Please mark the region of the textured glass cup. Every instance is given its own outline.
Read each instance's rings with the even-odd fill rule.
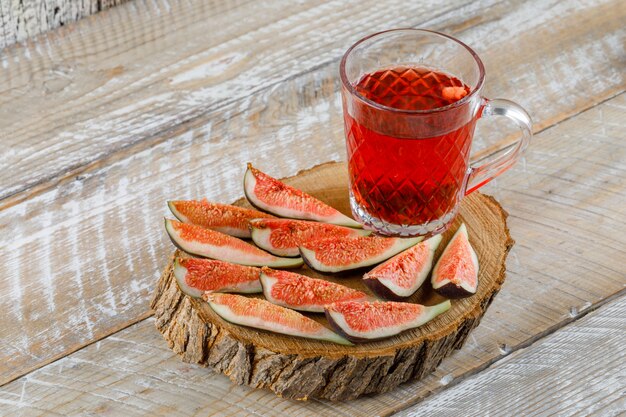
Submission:
[[[404,236],[426,236],[444,231],[451,223],[458,212],[462,197],[474,191],[515,164],[529,144],[532,134],[530,117],[522,107],[510,101],[499,99],[490,100],[481,96],[485,75],[482,61],[467,45],[447,35],[422,29],[397,29],[374,34],[360,40],[345,53],[340,65],[344,119],[350,182],[350,199],[353,215],[366,227],[385,235]],[[448,74],[465,87],[462,98],[445,106],[416,110],[388,106],[368,98],[357,89],[373,73],[380,74],[384,83],[370,85],[371,89],[408,88],[426,91],[443,75]],[[512,120],[522,131],[521,138],[495,159],[479,166],[470,166],[468,158],[477,119],[492,115],[502,115]]]

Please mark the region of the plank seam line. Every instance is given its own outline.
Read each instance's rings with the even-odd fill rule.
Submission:
[[[13,193],[0,197],[0,211],[7,209],[45,192],[73,178],[90,171],[96,171],[98,167],[107,161],[111,163],[118,161],[114,158],[128,149],[138,148],[133,154],[119,160],[124,160],[143,150],[145,146],[152,147],[164,143],[175,135],[185,132],[188,126],[220,109],[221,107],[192,118],[154,134],[141,141],[124,146],[110,152],[97,159],[82,165],[77,165],[48,178],[39,181]],[[616,93],[586,107],[580,109],[575,113],[553,123],[547,125],[532,134],[537,135],[577,116],[624,94],[626,90],[622,89]],[[475,164],[479,163],[498,153],[503,152],[515,145],[514,143],[484,155],[471,162]],[[240,102],[237,98],[235,100],[224,105]],[[163,138],[160,140],[150,140],[159,137]],[[242,113],[238,111],[235,115]]]
[[[607,304],[626,296],[626,289],[623,289],[607,297],[590,306],[586,309],[580,312],[574,317],[561,321],[541,332],[534,335],[518,344],[508,353],[503,355],[499,355],[487,361],[479,366],[456,377],[448,384],[432,390],[422,397],[412,400],[405,404],[393,409],[388,413],[380,415],[383,417],[388,417],[395,413],[406,409],[428,398],[456,385],[461,382],[470,378],[487,369],[494,367],[501,363],[514,353],[522,351],[541,342],[546,338],[602,307]]]
[[[575,118],[580,115],[601,105],[607,102],[617,98],[623,94],[626,93],[626,89],[622,89],[614,94],[588,106],[588,107],[579,109],[579,111],[568,116],[551,124],[545,126],[537,131],[533,131],[533,137],[543,132],[556,127],[563,123]],[[481,156],[481,157],[470,162],[475,164],[480,163],[493,156],[498,153],[503,152],[511,148],[516,145],[516,142],[504,147],[500,149]],[[530,145],[532,148],[532,139]]]
[[[137,148],[132,154],[119,160],[128,159],[146,147],[153,147],[165,142],[175,135],[180,134],[188,130],[189,126],[224,107],[217,107],[208,112],[203,113],[179,123],[171,127],[153,134],[140,141],[117,148],[92,161],[74,166],[53,176],[41,180],[13,193],[0,197],[0,211],[7,209],[45,192],[69,180],[73,177],[77,177],[87,172],[97,170],[99,166],[108,161],[112,163],[116,161],[115,157],[127,150]],[[534,131],[532,135],[537,135],[574,118],[594,108],[618,97],[626,93],[626,89],[622,89],[612,95],[579,110],[574,113]],[[471,162],[475,164],[482,162],[499,153],[509,149],[515,145],[514,143],[484,155]],[[225,106],[240,102],[240,99],[234,99],[223,105]],[[306,75],[308,71],[294,76],[295,78]],[[311,68],[311,72],[320,68]],[[277,84],[272,84],[268,89]],[[266,90],[262,88],[259,92]],[[235,115],[242,113],[238,111]]]
[[[512,348],[510,352],[505,355],[499,355],[475,368],[456,377],[448,384],[437,389],[431,390],[427,395],[408,402],[399,407],[391,409],[388,413],[380,415],[386,417],[415,405],[426,398],[448,389],[488,368],[492,367],[512,354],[525,349],[539,342],[561,329],[575,322],[603,306],[626,295],[626,289],[623,289],[607,297],[590,306],[574,317],[560,321],[542,332],[536,334]],[[151,311],[147,315],[134,322],[130,322],[103,337],[89,342],[73,350],[67,352],[62,356],[58,357],[51,361],[9,380],[0,386],[0,388],[13,382],[21,378],[29,375],[44,367],[45,367],[76,353],[96,343],[103,341],[107,338],[115,335],[132,326],[148,320],[154,315]],[[171,356],[176,357],[176,355],[173,351]]]

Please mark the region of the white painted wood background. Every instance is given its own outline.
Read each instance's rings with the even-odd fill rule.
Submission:
[[[626,206],[626,148],[624,143],[626,8],[617,0],[526,1],[430,2],[212,2],[184,1],[134,1],[0,51],[0,154],[0,176],[0,309],[0,414],[76,413],[145,414],[282,415],[387,415],[429,396],[433,402],[448,386],[477,373],[499,359],[572,324],[582,313],[623,296],[626,279]],[[239,198],[243,164],[251,159],[276,176],[287,176],[323,161],[345,159],[336,62],[350,43],[373,30],[400,26],[426,26],[456,35],[478,49],[487,66],[487,95],[514,99],[532,111],[537,136],[524,163],[487,187],[510,213],[511,234],[518,241],[509,258],[507,283],[467,345],[424,381],[403,386],[391,393],[341,404],[286,402],[267,392],[235,387],[218,375],[180,363],[167,348],[149,320],[148,302],[154,283],[172,248],[159,227],[167,199],[205,196],[227,202]],[[483,122],[476,141],[484,156],[512,139]],[[521,400],[509,409],[523,415],[525,403]],[[373,23],[371,17],[383,6],[388,10]]]
[[[574,323],[519,351],[496,363],[484,371],[396,415],[400,417],[430,416],[435,417],[482,416],[486,415],[506,417],[516,415],[523,409],[525,415],[541,415],[620,416],[626,409],[626,352],[623,348],[625,340],[626,298],[621,297]]]
[[[109,8],[129,0],[2,0],[0,4],[0,49],[18,42],[22,42],[39,34],[76,21],[87,16]]]

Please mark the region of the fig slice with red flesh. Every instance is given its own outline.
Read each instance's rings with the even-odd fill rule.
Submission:
[[[362,228],[361,224],[321,201],[262,172],[249,164],[244,177],[244,192],[246,197],[253,206],[281,217],[317,221],[356,228]]]
[[[248,293],[257,293],[263,291],[259,280],[260,272],[260,268],[234,264],[218,260],[191,258],[176,258],[174,265],[173,272],[178,285],[182,292],[189,296],[196,298],[201,297],[204,292],[225,292]]]
[[[442,239],[442,235],[435,235],[427,240],[423,241],[388,260],[374,268],[363,276],[363,282],[377,295],[383,298],[399,301],[403,300],[409,297],[417,291],[426,279],[431,270],[433,264],[434,254]]]
[[[476,293],[478,282],[478,277],[479,265],[477,256],[469,241],[468,231],[464,223],[461,225],[444,250],[434,267],[431,277],[431,282],[434,290],[444,297],[451,298],[461,298],[468,297]]]
[[[257,266],[269,266],[277,268],[295,268],[302,265],[302,258],[283,258],[272,255],[242,240],[204,227],[180,222],[175,220],[165,219],[165,227],[168,234],[173,243],[182,250],[190,254],[234,263],[242,265]]]
[[[257,218],[274,218],[273,215],[261,212],[256,210],[224,204],[210,202],[205,199],[201,200],[190,200],[168,201],[168,207],[175,217],[182,222],[193,224],[211,229],[240,238],[250,238],[250,232],[248,224],[249,220]]]
[[[418,243],[423,239],[421,237],[411,238],[396,238],[374,236],[364,237],[332,238],[307,242],[299,247],[300,254],[307,265],[316,271],[332,273],[362,268],[380,263]]]
[[[311,312],[324,312],[324,306],[335,302],[352,301],[364,301],[370,299],[365,293],[345,286],[320,279],[312,278],[292,272],[275,270],[263,266],[261,270],[260,280],[265,298],[275,304],[297,310]]]
[[[372,232],[361,229],[356,229],[324,223],[309,221],[289,219],[274,219],[257,219],[249,221],[252,239],[257,246],[268,251],[273,254],[279,256],[295,257],[299,255],[299,246],[308,241],[333,237],[348,237],[367,236]]]
[[[386,338],[420,326],[431,320],[449,309],[452,304],[447,300],[439,304],[432,306],[424,306],[419,304],[389,301],[357,302],[351,301],[329,305],[325,309],[326,316],[330,324],[337,332],[353,342],[360,342]]]
[[[206,293],[202,296],[208,303],[214,312],[223,319],[231,323],[288,335],[332,342],[345,345],[352,345],[349,341],[317,322],[293,310],[276,305],[266,300],[255,298],[250,298],[240,295],[220,293]]]

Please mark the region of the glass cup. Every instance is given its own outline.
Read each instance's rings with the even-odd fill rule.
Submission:
[[[456,217],[462,197],[476,190],[515,164],[527,147],[532,136],[532,122],[527,112],[517,104],[503,99],[487,99],[481,96],[485,75],[483,63],[475,52],[462,42],[444,34],[422,29],[395,29],[374,34],[357,41],[344,55],[340,65],[344,119],[350,182],[350,201],[353,214],[365,227],[386,235],[399,236],[427,236],[445,231]],[[469,165],[470,147],[477,119],[498,114],[511,119],[522,131],[521,139],[495,159],[479,166]],[[458,93],[461,99],[439,107],[436,101],[421,109],[407,109],[402,95],[406,90],[426,97],[433,87],[453,97]],[[443,80],[455,80],[462,86],[442,91]]]

